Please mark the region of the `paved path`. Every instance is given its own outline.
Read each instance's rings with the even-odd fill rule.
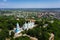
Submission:
[[[27,36],[28,37],[32,40],[39,40],[37,38],[29,36],[30,35],[25,34],[22,36]]]
[[[54,40],[54,34],[52,33],[51,32],[49,40]]]

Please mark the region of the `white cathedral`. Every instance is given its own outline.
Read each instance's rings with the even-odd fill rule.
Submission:
[[[27,23],[25,21],[25,24],[21,27],[20,28],[19,23],[16,24],[16,28],[14,28],[15,35],[16,34],[17,34],[23,31],[24,30],[32,29],[35,25],[34,26],[34,22],[31,22],[31,21]]]
[[[25,22],[24,26],[23,24],[23,29],[26,30],[30,29],[34,27],[34,22],[31,22],[31,21],[27,23]]]

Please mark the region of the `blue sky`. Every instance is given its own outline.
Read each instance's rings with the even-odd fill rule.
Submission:
[[[60,0],[0,0],[0,8],[60,8]]]

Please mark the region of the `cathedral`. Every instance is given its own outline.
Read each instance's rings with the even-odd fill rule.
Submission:
[[[20,33],[24,30],[32,29],[34,26],[34,22],[31,22],[31,21],[27,23],[25,22],[22,27],[20,27],[18,22],[16,25],[16,28],[14,28],[14,32],[15,34],[19,34]]]
[[[34,27],[34,22],[31,22],[31,21],[27,23],[25,22],[24,26],[23,24],[23,29],[26,30],[30,29]]]

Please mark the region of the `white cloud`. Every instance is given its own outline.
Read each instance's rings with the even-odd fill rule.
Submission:
[[[2,0],[5,2],[7,2],[7,0]]]

